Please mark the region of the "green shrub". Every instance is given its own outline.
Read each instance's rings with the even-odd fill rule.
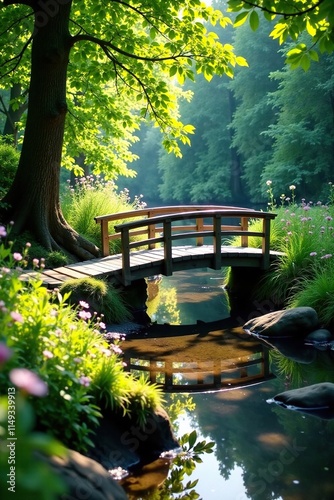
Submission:
[[[139,411],[138,419],[142,421],[150,408],[154,408],[161,401],[160,392],[155,386],[146,391],[145,399],[146,405],[138,406],[138,387],[142,388],[142,383],[130,374],[124,371],[120,348],[117,340],[112,344],[107,344],[101,334],[104,324],[87,310],[87,305],[83,301],[76,307],[70,307],[67,303],[69,295],[56,292],[50,293],[42,284],[41,280],[21,281],[17,267],[24,262],[27,252],[27,247],[20,253],[16,252],[2,243],[0,247],[0,265],[5,271],[0,274],[0,346],[11,349],[11,356],[0,372],[0,395],[5,395],[9,386],[13,384],[10,378],[15,368],[27,369],[41,380],[43,387],[47,387],[47,395],[42,398],[30,397],[30,401],[34,410],[38,427],[56,437],[66,445],[79,451],[85,452],[91,444],[91,435],[99,424],[100,415],[106,405],[119,409],[125,413],[135,408]],[[0,234],[3,238],[6,230],[0,226]]]
[[[131,315],[123,301],[119,291],[102,279],[90,278],[82,278],[80,279],[71,279],[62,284],[60,288],[61,294],[70,294],[68,300],[73,304],[78,305],[80,301],[86,301],[89,305],[90,309],[104,317],[104,321],[108,323],[119,323],[124,322],[130,319]]]
[[[29,248],[29,254],[26,255],[26,264],[28,268],[34,267],[33,261],[37,259],[38,261],[43,262],[46,268],[53,268],[69,264],[69,259],[67,255],[60,251],[49,251],[44,247],[37,243],[34,239],[33,235],[30,232],[26,231],[19,235],[18,235],[13,243],[13,251],[19,251],[27,244],[24,242],[28,242]]]
[[[10,187],[14,179],[17,168],[20,154],[14,147],[4,141],[6,139],[0,136],[0,176],[1,180],[0,193],[0,200],[5,195],[7,191]]]
[[[300,284],[300,289],[294,294],[289,303],[289,307],[295,307],[308,306],[312,307],[317,311],[320,323],[329,328],[334,328],[334,265],[333,261],[329,259],[320,266],[316,266],[313,277],[310,279],[303,279]]]
[[[104,181],[99,177],[89,176],[78,179],[74,188],[70,186],[66,193],[62,196],[61,202],[63,214],[71,226],[81,235],[85,237],[99,247],[101,244],[101,234],[100,225],[95,222],[94,217],[101,215],[111,214],[143,208],[145,205],[137,195],[132,202],[127,189],[117,193],[115,184],[111,181]],[[110,253],[121,253],[120,241],[112,241],[110,244]],[[126,221],[124,219],[119,221],[115,221],[115,225]]]

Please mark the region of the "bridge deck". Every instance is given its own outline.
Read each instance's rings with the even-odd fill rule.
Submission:
[[[201,246],[173,246],[172,251],[172,268],[166,274],[164,255],[164,248],[159,248],[142,250],[130,253],[131,280],[142,278],[159,274],[168,275],[179,270],[199,268],[214,268],[214,250],[213,245],[203,245]],[[58,287],[68,279],[90,277],[102,278],[107,276],[110,281],[117,283],[123,283],[122,254],[117,254],[56,268],[52,270],[44,270],[39,277],[48,288]],[[229,266],[236,267],[253,267],[262,268],[263,250],[249,247],[242,247],[222,246],[221,261],[223,267]],[[276,259],[282,253],[270,251],[270,260]],[[37,273],[31,272],[24,274],[30,276],[37,275]]]

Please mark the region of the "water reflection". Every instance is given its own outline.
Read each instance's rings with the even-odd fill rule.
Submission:
[[[136,493],[133,488],[128,491],[130,499],[187,499],[186,485],[191,481],[198,498],[205,500],[332,500],[334,496],[334,421],[321,419],[268,404],[266,401],[282,391],[323,381],[334,381],[333,352],[310,351],[302,345],[267,345],[242,333],[239,327],[213,328],[200,322],[215,321],[211,307],[201,308],[196,301],[192,302],[191,295],[188,285],[177,286],[173,296],[172,317],[178,319],[175,325],[177,334],[166,337],[157,335],[146,339],[131,339],[123,344],[133,370],[150,372],[151,380],[165,384],[166,388],[175,391],[207,390],[207,384],[211,384],[211,389],[224,388],[207,392],[190,392],[195,409],[187,410],[174,421],[178,436],[195,429],[199,437],[215,443],[214,454],[204,455],[202,459],[183,481],[184,490],[176,483],[176,492],[171,486],[175,473],[173,464],[168,464],[167,480],[150,485],[148,490]],[[190,404],[184,405],[185,394],[166,393],[166,407],[171,408],[180,397],[180,406],[187,408]],[[188,325],[200,330],[182,333],[183,326],[177,326],[186,316]],[[225,311],[223,318],[228,318],[227,302],[221,297],[215,298]],[[244,378],[251,375],[262,377],[255,385]],[[209,281],[210,300],[214,298],[213,282]],[[166,320],[167,307],[164,303],[163,315]],[[263,366],[256,373],[252,372],[255,366]],[[219,283],[215,293],[223,293]],[[155,304],[155,309],[158,319],[159,305]],[[179,291],[183,287],[185,296]],[[195,279],[193,271],[190,279]],[[138,482],[139,472],[134,483]],[[208,315],[203,314],[206,308]]]

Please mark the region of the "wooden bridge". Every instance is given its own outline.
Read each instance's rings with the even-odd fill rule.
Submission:
[[[159,274],[168,276],[176,271],[194,268],[206,268],[219,269],[224,266],[268,268],[272,259],[276,258],[281,253],[270,251],[270,221],[275,218],[276,214],[243,208],[214,205],[193,205],[191,206],[174,206],[143,209],[95,217],[95,222],[101,225],[101,249],[102,257],[49,270],[43,270],[42,277],[44,284],[52,288],[71,278],[96,277],[108,277],[111,281],[121,283],[126,286],[137,279]],[[260,237],[262,248],[250,248],[248,244],[250,236]],[[262,221],[261,231],[253,231],[249,229],[250,222],[257,219]],[[119,253],[110,255],[110,242],[118,243]],[[228,241],[235,236],[240,236],[240,245],[232,246]]]

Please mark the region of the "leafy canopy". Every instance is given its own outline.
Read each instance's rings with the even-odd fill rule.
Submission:
[[[331,53],[334,49],[334,34],[333,30],[334,20],[333,0],[293,0],[288,2],[284,0],[228,0],[228,11],[238,13],[235,19],[234,26],[237,27],[248,21],[252,29],[256,31],[260,23],[259,10],[266,20],[274,22],[274,26],[270,36],[281,44],[287,41],[289,36],[294,42],[294,47],[290,49],[287,55],[286,61],[293,69],[299,66],[306,70],[309,68],[312,60],[317,61],[319,56],[317,51],[313,47],[318,46],[320,53],[326,52]],[[309,46],[300,41],[300,36],[305,32],[310,35],[311,43]]]
[[[215,74],[233,76],[234,66],[247,64],[244,58],[235,56],[231,44],[222,44],[215,33],[210,31],[206,26],[220,24],[223,28],[231,24],[230,19],[220,11],[199,0],[185,0],[174,2],[163,0],[117,0],[110,2],[103,1],[73,0],[71,4],[70,35],[71,52],[68,69],[67,96],[69,113],[64,143],[64,165],[73,168],[74,158],[84,154],[87,164],[94,162],[95,172],[105,171],[109,177],[132,172],[127,169],[127,164],[135,158],[128,149],[135,140],[133,135],[141,120],[149,118],[162,130],[165,149],[180,155],[179,143],[189,144],[189,134],[193,134],[193,126],[180,122],[177,101],[180,92],[179,87],[187,79],[194,80],[196,74],[203,74],[208,81]],[[56,15],[61,9],[56,0],[45,2],[24,1],[26,6],[12,0],[0,2],[0,15],[2,46],[0,50],[0,88],[9,88],[15,83],[19,83],[26,89],[29,85],[27,76],[30,70],[30,52],[33,39],[34,7],[36,28],[49,15]]]

